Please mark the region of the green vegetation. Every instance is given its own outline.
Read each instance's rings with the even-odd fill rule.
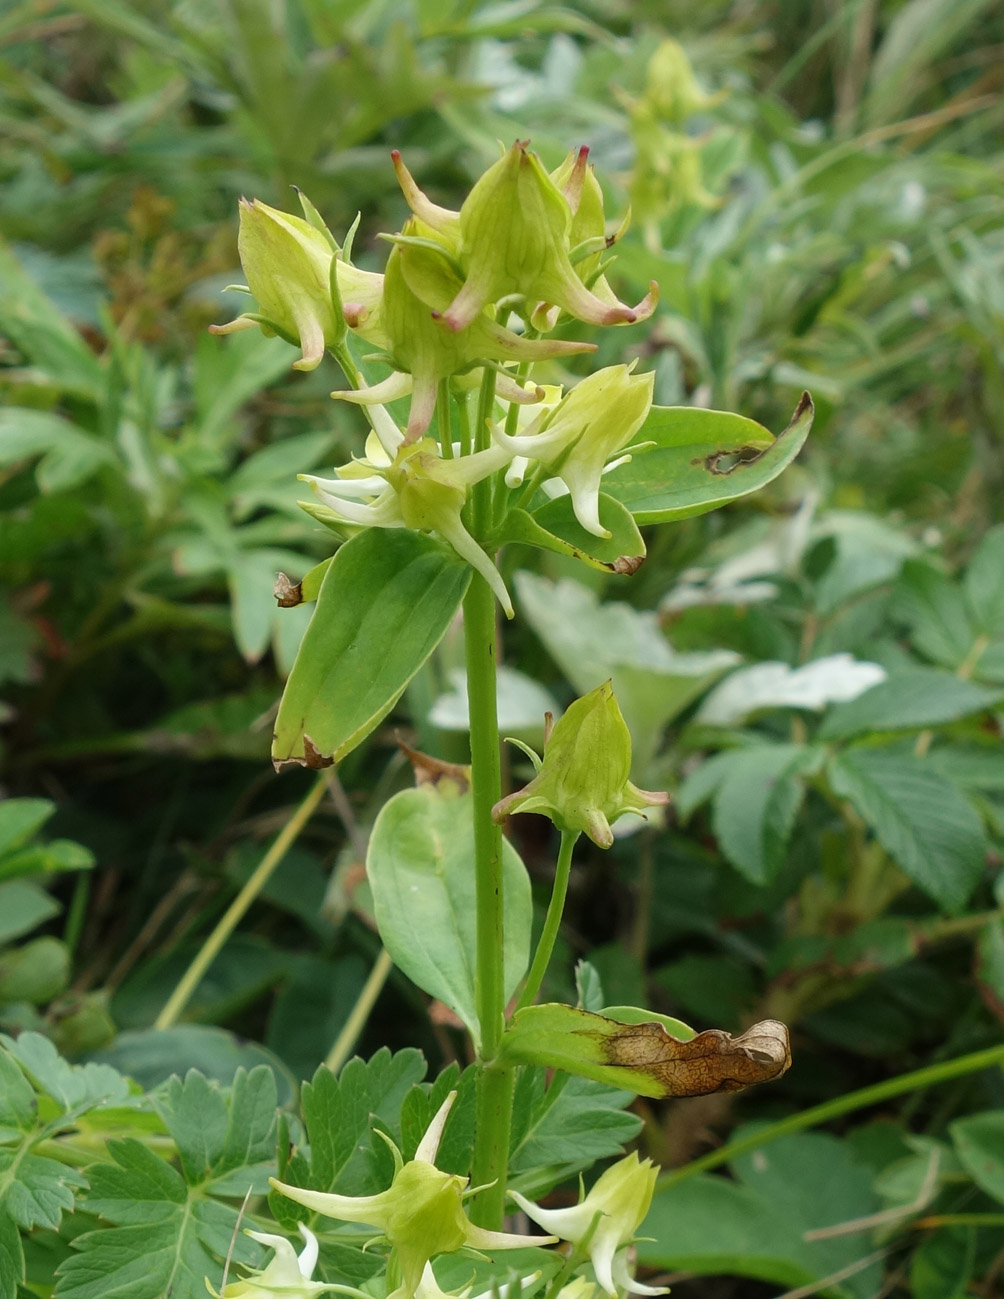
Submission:
[[[416,1167],[424,1133],[455,1090],[433,1171],[447,1180],[494,1167],[477,1134],[491,1105],[474,1050],[514,1087],[508,1189],[562,1211],[628,1147],[663,1166],[637,1248],[638,1277],[686,1299],[990,1297],[1004,1275],[1004,518],[1000,417],[1004,360],[1003,17],[987,0],[543,4],[530,0],[15,0],[0,16],[0,946],[0,1299],[192,1299],[274,1256],[235,1228],[250,1186],[243,1226],[294,1237],[305,1210],[267,1181],[338,1197],[376,1196]],[[329,392],[393,374],[371,341],[303,373],[289,342],[253,329],[216,339],[207,330],[238,315],[237,198],[291,211],[300,187],[360,271],[381,271],[408,211],[388,155],[396,148],[429,198],[453,210],[498,156],[498,141],[529,140],[547,170],[588,143],[612,232],[630,204],[632,219],[605,274],[625,304],[662,294],[648,322],[606,329],[566,319],[558,335],[599,349],[533,362],[534,381],[569,386],[608,366],[654,376],[654,407],[599,497],[600,540],[566,497],[474,486],[470,530],[493,549],[517,618],[500,628],[498,712],[505,792],[529,783],[545,717],[610,681],[630,735],[633,785],[672,794],[672,806],[618,822],[610,851],[522,815],[506,824],[506,943],[483,969],[493,919],[477,901],[472,861],[488,852],[459,769],[485,708],[455,612],[490,638],[489,586],[438,541],[403,528],[358,531],[325,569],[337,541],[296,480],[363,456],[365,412]],[[794,1067],[765,1087],[673,1100],[588,1055],[630,1025],[637,1006],[676,1039],[778,1019],[790,1027]],[[588,1255],[601,1280],[612,1262],[579,1223],[571,1261],[534,1246],[483,1258],[443,1253],[435,1277],[445,1291],[523,1278],[523,1292],[552,1299]],[[415,1248],[391,1216],[386,1248],[360,1248],[376,1231],[310,1211],[322,1248],[314,1279],[390,1294]],[[433,433],[481,437],[493,392],[451,388],[437,373]],[[500,1001],[517,997],[542,931],[539,1002],[500,1035]],[[348,632],[377,617],[388,653],[372,672]],[[271,770],[272,727],[280,759],[336,754],[337,768]],[[470,1206],[474,1221],[494,1229],[504,1179]],[[606,1008],[587,1049],[575,1032]],[[596,274],[600,246],[572,254]],[[403,428],[416,405],[387,407]]]

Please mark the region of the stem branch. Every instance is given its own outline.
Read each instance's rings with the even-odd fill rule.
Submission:
[[[580,832],[562,831],[552,893],[543,928],[523,992],[516,1007],[517,1012],[535,1001],[548,967],[561,922],[569,881],[572,853]]]

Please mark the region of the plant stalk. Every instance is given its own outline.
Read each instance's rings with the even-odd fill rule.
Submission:
[[[552,893],[543,928],[524,989],[515,1010],[521,1010],[535,1001],[550,961],[562,917],[570,874],[572,853],[580,832],[562,831]]]
[[[209,967],[323,799],[327,786],[326,778],[322,775],[286,824],[193,960],[155,1021],[155,1029],[167,1029],[175,1024],[187,1005]]]

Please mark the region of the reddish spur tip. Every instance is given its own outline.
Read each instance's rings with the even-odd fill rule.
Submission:
[[[397,148],[391,150],[390,155],[392,159],[395,163],[400,161],[401,157],[400,149],[399,151]]]
[[[578,157],[581,162],[585,162],[588,157],[590,150],[590,146],[584,145],[579,147]]]

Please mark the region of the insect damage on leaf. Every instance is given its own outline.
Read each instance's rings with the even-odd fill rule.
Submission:
[[[746,446],[715,451],[703,457],[703,465],[710,474],[726,476],[741,468],[753,465],[768,451],[785,437],[800,421],[807,411],[811,415],[814,409],[811,395],[804,390],[789,423],[776,439],[765,446]]]
[[[782,1022],[769,1020],[757,1024],[737,1037],[718,1029],[706,1030],[685,1043],[671,1036],[656,1022],[624,1026],[614,1034],[603,1038],[603,1051],[608,1064],[645,1072],[664,1087],[663,1095],[679,1097],[697,1096],[718,1092],[736,1092],[755,1084],[775,1079],[784,1074],[791,1065],[788,1030]]]
[[[332,756],[323,754],[307,734],[303,735],[303,745],[304,753],[303,757],[296,756],[280,759],[273,759],[273,766],[276,771],[281,771],[291,766],[305,767],[314,770],[321,770],[333,765],[334,760]]]
[[[784,1024],[774,1020],[762,1021],[736,1037],[716,1028],[695,1034],[683,1023],[637,1007],[613,1007],[599,1015],[560,1004],[538,1004],[518,1012],[502,1039],[500,1054],[511,1061],[556,1068],[655,1098],[695,1096],[735,1091],[780,1077],[791,1066],[788,1031]]]

